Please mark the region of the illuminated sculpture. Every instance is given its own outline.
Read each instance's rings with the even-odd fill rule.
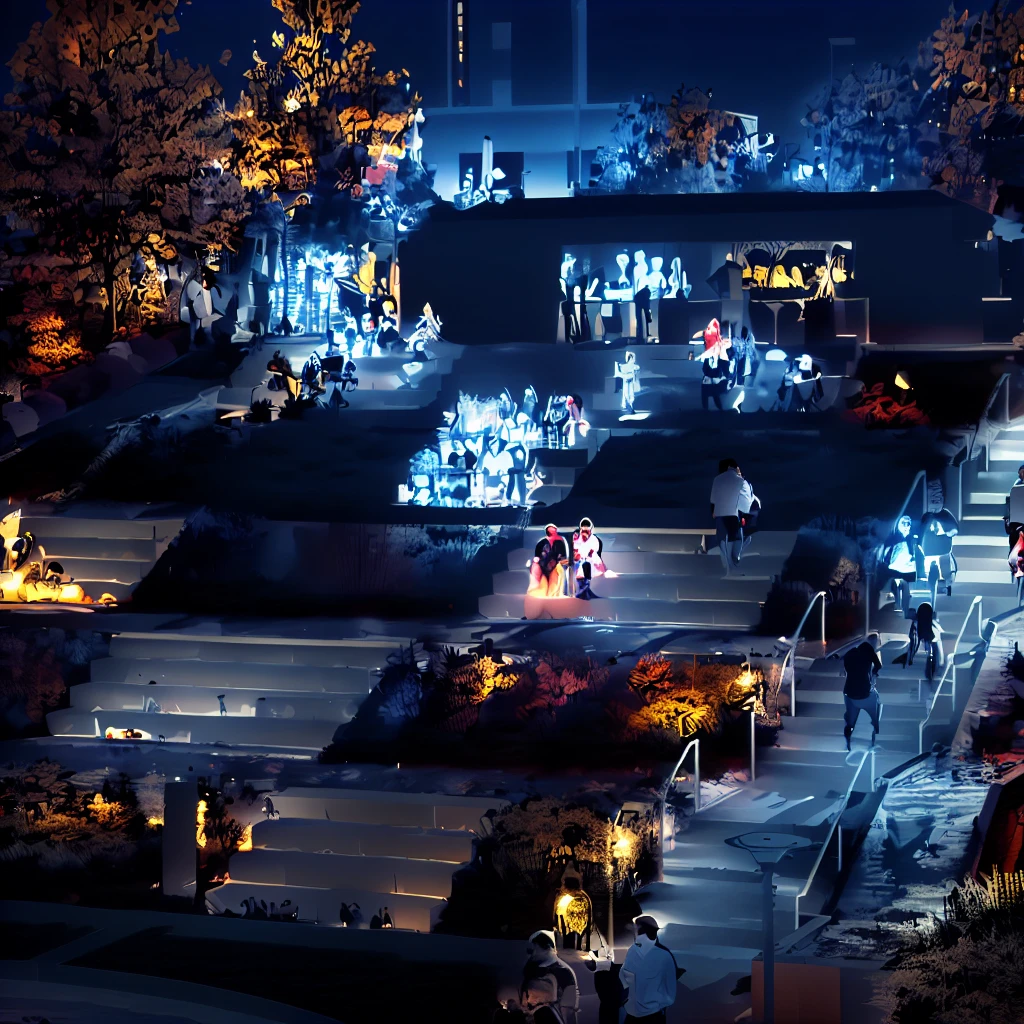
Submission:
[[[622,392],[621,407],[623,411],[630,414],[634,413],[634,400],[639,387],[639,365],[635,360],[635,352],[627,350],[624,363],[616,363],[614,376],[622,380]]]
[[[589,518],[583,518],[573,537],[574,574],[576,582],[576,597],[587,601],[595,597],[591,590],[591,580],[594,574],[601,575],[607,571],[602,557],[603,543],[593,530],[593,523]]]
[[[642,290],[648,286],[648,266],[646,258],[646,254],[644,250],[637,250],[634,254],[634,265],[632,275],[632,285],[634,297]]]
[[[554,912],[554,926],[562,937],[563,949],[568,948],[589,951],[593,912],[591,899],[583,889],[580,877],[568,870],[562,881],[561,887],[555,899]]]
[[[682,291],[683,297],[688,299],[692,286],[688,283],[686,273],[682,268],[681,259],[677,255],[671,262],[668,283],[668,290],[665,297],[670,298],[676,298],[679,292]]]
[[[528,594],[544,597],[559,597],[565,595],[565,570],[568,565],[568,549],[555,524],[548,524],[545,528],[545,536],[536,544],[534,556],[530,564],[530,581]]]
[[[659,299],[664,295],[668,288],[668,283],[662,270],[663,264],[663,257],[656,256],[651,258],[650,272],[647,278],[647,283],[653,299]]]
[[[616,283],[606,282],[604,286],[604,299],[610,301],[630,301],[633,297],[633,284],[627,271],[630,261],[628,254],[623,252],[616,256],[616,263],[619,268],[620,273]]]
[[[415,329],[408,339],[411,347],[418,342],[425,343],[442,341],[440,330],[443,322],[433,313],[430,303],[425,303],[422,314],[417,322]]]

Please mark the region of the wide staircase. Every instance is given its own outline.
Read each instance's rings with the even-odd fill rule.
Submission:
[[[585,602],[574,597],[548,598],[527,596],[534,547],[516,549],[508,554],[507,569],[493,575],[493,592],[479,600],[480,614],[490,619],[574,619],[583,616],[598,620],[659,623],[704,627],[751,629],[759,622],[763,603],[795,541],[796,532],[771,531],[755,534],[744,553],[739,571],[725,578],[712,526],[706,530],[674,529],[614,528],[599,530],[606,566],[617,575],[595,578],[592,589],[597,598]],[[559,527],[566,540],[571,539],[573,527]],[[702,541],[709,550],[702,554]]]
[[[932,681],[925,678],[925,659],[919,656],[909,668],[893,661],[907,650],[905,640],[891,639],[879,650],[883,666],[877,685],[883,703],[879,734],[873,741],[870,719],[861,713],[847,751],[843,733],[843,647],[828,657],[819,643],[805,643],[791,670],[788,658],[783,673],[783,704],[791,703],[774,746],[756,746],[753,779],[737,785],[702,787],[703,804],[693,811],[693,776],[683,775],[685,792],[668,829],[663,861],[663,880],[643,888],[636,898],[664,925],[663,940],[682,956],[746,963],[760,951],[759,872],[749,854],[726,844],[727,839],[754,831],[784,832],[806,837],[812,844],[786,858],[776,872],[775,929],[778,950],[789,950],[809,940],[828,920],[836,882],[857,836],[870,825],[885,789],[885,775],[952,736],[993,628],[973,605],[947,646],[948,670],[940,670]]]
[[[309,640],[264,636],[242,636],[199,633],[123,632],[111,638],[109,656],[91,662],[90,681],[70,688],[71,707],[47,715],[48,730],[55,736],[95,737],[238,746],[312,753],[331,743],[338,728],[351,720],[393,653],[409,642],[404,638]]]
[[[509,805],[502,798],[317,788],[290,788],[270,794],[277,817],[253,825],[251,850],[234,853],[229,864],[229,880],[207,892],[206,901],[209,913],[240,912],[242,903],[251,897],[296,911],[298,920],[326,924],[337,924],[341,904],[357,903],[362,914],[354,926],[367,928],[373,915],[386,908],[396,928],[429,932],[435,925],[451,893],[453,873],[471,862],[482,815]]]
[[[36,546],[31,560],[45,563],[58,562],[63,568],[65,577],[70,576],[93,601],[99,601],[103,594],[111,594],[119,603],[129,600],[135,588],[148,573],[180,531],[185,517],[157,507],[83,502],[78,502],[67,512],[57,512],[52,505],[30,505],[22,508],[19,533],[32,532]]]

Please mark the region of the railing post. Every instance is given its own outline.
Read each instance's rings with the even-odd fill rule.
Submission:
[[[750,715],[750,765],[751,783],[756,779],[756,761],[755,752],[756,744],[755,740],[756,736],[756,714],[753,708],[751,708]]]
[[[694,760],[695,764],[694,775],[694,805],[695,813],[699,812],[700,808],[700,771],[699,748],[699,739],[694,747]]]
[[[796,713],[795,678],[795,663],[792,658],[792,648],[787,656],[789,660],[791,700],[791,717],[795,717]]]

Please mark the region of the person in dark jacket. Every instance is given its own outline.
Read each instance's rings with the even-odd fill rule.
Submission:
[[[866,641],[847,652],[843,659],[846,676],[844,688],[844,733],[847,750],[851,749],[851,737],[861,710],[868,712],[873,727],[872,746],[879,730],[879,721],[881,709],[881,701],[874,684],[876,674],[881,670],[881,662],[871,642]]]

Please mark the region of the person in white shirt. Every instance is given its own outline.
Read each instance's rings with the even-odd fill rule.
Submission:
[[[907,614],[911,608],[911,584],[917,580],[917,554],[918,542],[916,537],[912,535],[913,522],[910,516],[902,515],[897,522],[895,530],[883,553],[883,562],[891,582],[891,588],[895,601],[895,611]]]
[[[754,498],[750,484],[744,479],[737,463],[732,459],[723,459],[719,464],[719,473],[713,481],[710,498],[712,515],[715,520],[720,555],[726,576],[740,564],[743,540],[739,517],[741,508],[748,513]]]
[[[654,917],[643,915],[635,919],[636,938],[626,955],[618,978],[626,991],[625,1024],[655,1024],[666,1020],[666,1008],[676,1001],[678,970],[674,956],[669,949],[657,941],[659,926]]]
[[[593,531],[593,523],[588,517],[580,521],[579,529],[573,534],[573,549],[575,576],[577,587],[576,597],[590,601],[594,596],[590,589],[591,579],[595,572],[600,575],[607,571],[602,557],[603,543]]]

